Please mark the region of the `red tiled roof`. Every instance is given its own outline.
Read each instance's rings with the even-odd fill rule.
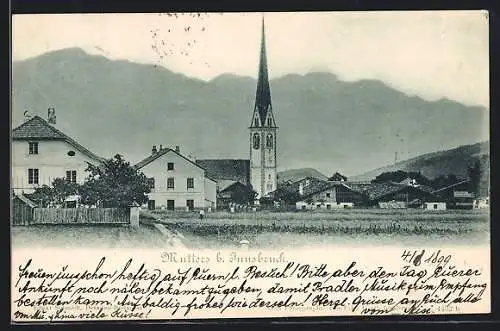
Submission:
[[[98,156],[87,149],[68,136],[51,125],[39,116],[35,116],[12,130],[12,140],[61,140],[66,142],[90,158],[102,162],[104,159]]]

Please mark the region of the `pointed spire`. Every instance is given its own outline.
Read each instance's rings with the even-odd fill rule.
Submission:
[[[264,14],[262,17],[262,26],[261,45],[259,65],[259,69],[255,105],[255,110],[260,112],[259,113],[261,121],[264,121],[268,110],[271,106],[271,97],[268,74],[267,59],[266,52],[265,35],[265,31]]]

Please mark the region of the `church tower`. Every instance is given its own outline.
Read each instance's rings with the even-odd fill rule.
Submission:
[[[257,192],[257,199],[264,196],[277,188],[277,162],[276,145],[277,141],[276,136],[277,128],[273,113],[267,65],[265,37],[264,18],[262,20],[262,30],[259,68],[257,86],[255,102],[252,119],[249,129],[250,133],[250,179],[253,190]]]

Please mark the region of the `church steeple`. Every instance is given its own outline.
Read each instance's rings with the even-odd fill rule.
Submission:
[[[262,18],[262,30],[259,65],[259,69],[256,94],[255,104],[253,112],[252,123],[249,128],[250,132],[250,179],[252,188],[257,194],[257,200],[271,192],[277,189],[277,127],[274,118],[272,106],[266,54],[266,48],[264,18]]]
[[[265,33],[265,28],[264,17],[262,17],[261,45],[260,50],[259,68],[257,86],[255,102],[254,111],[258,112],[261,124],[265,121],[267,114],[268,110],[272,108],[271,100],[271,96],[268,73],[267,60],[266,50]]]

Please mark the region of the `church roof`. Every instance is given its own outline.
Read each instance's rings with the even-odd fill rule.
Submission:
[[[217,180],[218,182],[222,180],[238,181],[248,186],[250,182],[250,160],[246,159],[200,159],[195,161],[197,164],[205,169],[207,173],[207,175]]]
[[[88,157],[97,161],[103,161],[103,158],[96,155],[65,134],[54,127],[45,120],[39,116],[35,116],[12,130],[12,140],[63,140]]]
[[[256,94],[255,105],[255,111],[259,112],[260,119],[262,122],[265,120],[268,110],[272,108],[271,101],[271,96],[269,80],[268,73],[267,60],[266,49],[265,36],[264,19],[262,19],[262,28],[261,45],[259,65],[259,69]]]

